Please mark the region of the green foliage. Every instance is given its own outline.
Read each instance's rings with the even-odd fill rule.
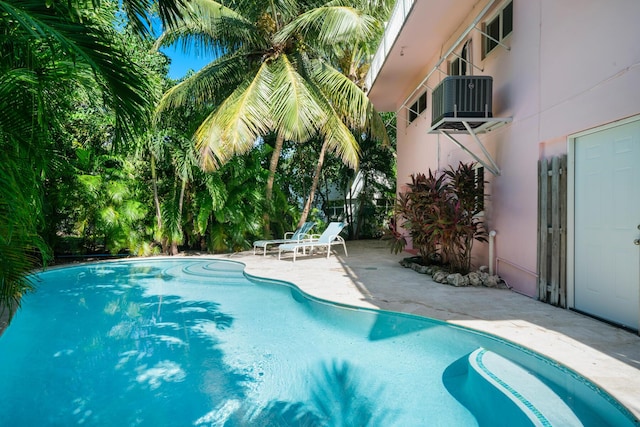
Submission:
[[[24,188],[32,188],[37,179],[32,172],[20,168],[14,156],[19,154],[0,150],[0,162],[3,166],[0,170],[0,315],[5,309],[12,310],[18,307],[20,303],[20,297],[25,293],[33,289],[33,284],[30,279],[25,277],[32,267],[48,259],[48,250],[42,239],[37,232],[41,218],[39,211],[39,200],[37,196],[37,191],[27,192]]]
[[[380,237],[393,212],[395,195],[396,162],[395,157],[395,129],[389,125],[390,146],[382,145],[376,140],[360,134],[361,157],[359,170],[362,186],[357,198],[349,193],[357,172],[342,163],[338,157],[327,155],[320,175],[314,205],[321,211],[316,213],[323,220],[346,220],[349,224],[348,228],[350,239]],[[291,203],[296,205],[309,194],[321,146],[321,140],[312,140],[303,145],[290,143],[285,144],[283,159],[281,163],[281,187],[288,189]],[[352,209],[344,213],[342,208],[348,204],[353,196]],[[383,116],[392,123],[395,119],[395,114],[389,113]],[[334,216],[334,209],[338,205],[338,216]]]
[[[195,220],[195,225],[193,232],[193,238],[202,241],[208,250],[214,252],[227,252],[243,250],[249,248],[252,241],[259,236],[262,228],[264,197],[264,186],[267,171],[261,167],[261,152],[255,152],[242,156],[237,156],[218,171],[209,173],[199,172],[204,180],[204,185],[198,185],[195,195],[196,200],[189,215]]]
[[[350,225],[349,230],[352,238],[373,237],[380,237],[393,212],[396,186],[395,126],[388,126],[389,140],[391,145],[381,145],[367,135],[363,136],[361,143],[362,155],[359,172],[362,186],[357,198],[353,212],[355,217],[347,219]],[[383,117],[385,121],[395,123],[395,113],[386,113]],[[347,184],[351,185],[352,181]]]
[[[204,173],[199,166],[198,154],[190,137],[202,118],[207,106],[188,105],[174,110],[163,116],[164,120],[149,131],[147,136],[140,141],[137,154],[147,162],[151,170],[151,187],[157,186],[157,201],[160,213],[156,222],[156,236],[162,243],[165,251],[177,253],[179,244],[181,249],[207,250],[213,252],[229,252],[250,248],[250,242],[259,236],[265,209],[264,188],[267,173],[261,161],[270,147],[260,144],[256,150],[233,159],[216,171]]]
[[[142,220],[147,217],[148,209],[142,201],[142,188],[136,182],[136,170],[138,165],[121,158],[107,155],[100,155],[95,157],[91,170],[77,175],[75,184],[67,194],[68,204],[75,207],[73,234],[82,236],[85,242],[85,247],[90,251],[106,250],[112,253],[117,253],[124,249],[135,253],[148,232]]]
[[[65,214],[74,210],[68,203],[58,210],[53,203],[66,200],[65,191],[75,183],[74,173],[67,160],[75,156],[71,141],[65,137],[68,126],[73,120],[73,111],[83,100],[100,99],[102,108],[114,107],[108,139],[125,138],[146,123],[152,98],[148,80],[140,68],[130,61],[121,41],[122,34],[114,27],[116,7],[114,2],[84,2],[57,0],[2,0],[0,4],[0,151],[2,158],[0,197],[1,240],[0,305],[17,303],[21,295],[32,287],[24,276],[34,267],[42,263],[48,251],[44,242],[54,242],[57,235],[56,224],[66,227]]]
[[[396,212],[401,218],[400,226],[408,231],[413,241],[414,248],[418,249],[420,255],[426,264],[435,258],[447,264],[451,271],[467,273],[471,267],[471,252],[474,240],[486,241],[486,233],[480,212],[481,201],[485,196],[483,183],[478,183],[474,168],[476,164],[465,164],[461,162],[455,170],[453,166],[441,173],[415,174],[411,176],[412,182],[408,183],[409,191],[398,195]],[[388,234],[392,247],[396,252],[406,244],[406,239],[394,225]]]
[[[51,132],[47,147],[51,150],[51,161],[44,187],[44,208],[47,221],[44,236],[55,252],[81,254],[107,251],[113,253],[124,251],[134,254],[145,255],[156,252],[152,240],[153,230],[149,216],[151,195],[144,183],[148,169],[134,154],[134,128],[119,139],[117,126],[119,106],[111,106],[109,96],[104,96],[97,77],[88,75],[84,86],[71,85],[60,98],[67,103],[55,113],[61,125]],[[113,41],[115,50],[123,55],[122,59],[139,65],[138,71],[146,82],[149,100],[160,97],[163,84],[162,74],[166,71],[166,58],[150,50],[151,41],[140,39],[124,27],[121,32],[117,32]],[[113,15],[111,25],[117,25]]]
[[[381,16],[389,12],[391,1],[365,2],[288,1],[271,3],[164,0],[82,1],[49,0],[0,0],[0,243],[0,305],[15,304],[33,285],[23,278],[34,266],[46,263],[49,251],[81,253],[105,251],[142,255],[185,248],[224,252],[245,249],[254,238],[262,237],[265,213],[271,216],[270,224],[277,235],[291,229],[299,218],[297,205],[304,193],[297,192],[288,176],[271,180],[270,167],[264,159],[272,153],[279,159],[278,139],[300,142],[321,136],[335,155],[352,166],[358,163],[360,128],[378,136],[381,122],[350,72],[362,77],[366,69],[366,48],[374,34],[382,34]],[[159,42],[185,41],[185,46],[216,50],[221,55],[212,64],[175,85],[166,78],[167,58],[153,49],[147,25],[151,10],[158,11],[168,31]],[[152,123],[151,114],[165,89],[169,88],[158,109],[164,113]],[[263,193],[269,182],[275,182],[271,200]],[[214,164],[217,170],[205,174],[199,166]],[[204,136],[194,146],[193,134]]]
[[[184,49],[200,48],[211,50],[218,54],[213,62],[168,90],[157,108],[159,122],[176,108],[204,105],[209,109],[194,135],[203,169],[209,171],[216,170],[234,156],[249,152],[269,134],[277,135],[266,185],[266,218],[270,217],[273,210],[272,201],[276,171],[284,141],[300,143],[319,140],[348,166],[357,168],[360,148],[352,130],[364,131],[383,140],[387,138],[381,119],[360,87],[344,73],[336,68],[334,58],[347,48],[372,40],[383,31],[381,16],[390,10],[391,1],[368,2],[356,1],[214,2],[191,2],[183,10],[182,16],[173,24],[168,26],[158,41],[157,46],[181,43]],[[361,62],[366,56],[357,55],[355,60]],[[266,219],[267,230],[271,220]]]

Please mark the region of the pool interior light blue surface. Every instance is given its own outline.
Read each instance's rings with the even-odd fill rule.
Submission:
[[[417,316],[344,306],[310,297],[291,284],[245,276],[242,263],[200,258],[196,259],[151,259],[101,263],[51,270],[37,275],[37,292],[24,298],[23,306],[0,340],[0,418],[9,425],[100,425],[211,426],[282,425],[291,426],[352,425],[417,426],[566,426],[639,425],[632,415],[599,388],[573,372],[514,344],[474,331]]]

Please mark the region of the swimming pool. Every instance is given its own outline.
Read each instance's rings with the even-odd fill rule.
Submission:
[[[495,337],[433,320],[409,315],[343,306],[309,297],[291,284],[245,276],[243,264],[223,260],[162,258],[92,264],[51,270],[38,275],[38,292],[27,297],[11,325],[0,338],[0,419],[7,425],[56,425],[255,426],[273,425],[294,426],[412,426],[537,425],[636,426],[634,418],[612,398],[589,382],[548,360]]]

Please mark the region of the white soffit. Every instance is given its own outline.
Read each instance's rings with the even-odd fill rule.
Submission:
[[[457,32],[461,31],[461,26],[470,15],[476,14],[487,1],[479,0],[416,0],[382,66],[375,77],[372,86],[369,90],[368,96],[379,111],[396,111],[406,98],[407,94],[402,92],[409,82],[419,82],[428,72],[432,61],[449,48],[446,44]],[[478,11],[473,10],[477,7]]]

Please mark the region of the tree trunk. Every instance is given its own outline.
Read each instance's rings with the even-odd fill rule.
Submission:
[[[266,205],[264,214],[265,232],[268,237],[270,234],[270,220],[269,209],[270,211],[273,197],[273,188],[278,164],[284,141],[284,137],[279,133],[277,133],[274,149],[270,161],[269,173],[267,181],[266,192],[265,196],[266,200]]]
[[[178,203],[179,221],[181,222],[182,218],[182,214],[184,198],[187,182],[187,180],[183,179],[181,181],[181,189]],[[172,239],[170,251],[170,255],[175,255],[179,254],[178,243]]]
[[[170,255],[174,256],[179,254],[178,246],[176,241],[172,241],[170,247]]]
[[[346,216],[347,220],[350,225],[349,230],[349,235],[350,239],[354,238],[355,229],[354,224],[354,220],[353,191],[353,187],[355,179],[349,183],[348,194],[345,204],[345,212],[347,212]]]
[[[354,235],[351,237],[357,240],[359,239],[365,222],[365,217],[364,213],[365,203],[367,199],[366,192],[368,185],[367,175],[363,173],[362,176],[362,185],[360,194],[358,195],[357,202],[356,212],[357,212],[356,226],[354,228]],[[370,202],[375,206],[375,200],[372,199]]]
[[[159,200],[157,185],[157,181],[156,162],[155,157],[152,153],[149,159],[151,159],[150,163],[152,178],[152,184],[154,203],[156,211],[156,219],[158,234],[159,232],[161,236],[163,224],[161,213],[161,208]],[[161,238],[161,245],[163,254],[168,252],[167,242],[167,238]]]
[[[156,217],[157,227],[159,231],[162,227],[162,223],[161,210],[158,193],[157,184],[157,175],[156,170],[155,157],[151,154],[151,162],[152,187],[153,191],[154,203],[156,211]]]
[[[318,162],[315,170],[312,184],[309,195],[305,204],[300,220],[298,224],[299,229],[307,220],[319,181],[327,146],[326,139],[323,143],[319,156]]]
[[[179,203],[178,207],[180,219],[182,217],[183,205],[185,194],[186,189],[187,181],[186,179],[182,179],[181,188],[179,199]]]

